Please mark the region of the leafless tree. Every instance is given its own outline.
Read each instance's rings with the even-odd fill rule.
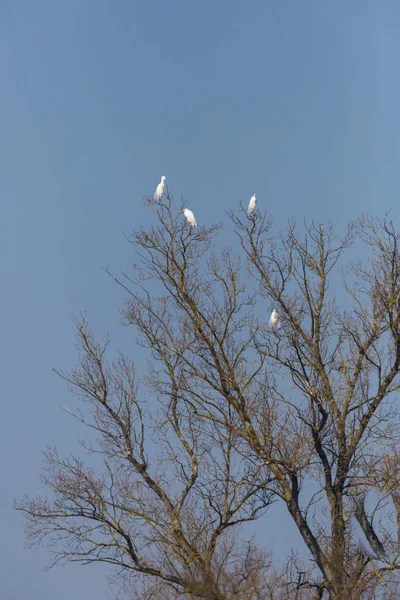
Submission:
[[[117,280],[129,296],[122,316],[126,325],[134,328],[150,359],[148,371],[141,384],[147,395],[139,396],[132,363],[122,355],[112,364],[107,357],[107,343],[97,343],[84,320],[77,325],[81,349],[80,368],[70,373],[60,372],[91,410],[91,418],[81,409],[74,416],[98,433],[99,444],[88,449],[103,454],[104,470],[101,475],[78,458],[60,459],[55,449],[48,451],[44,482],[52,491],[51,499],[25,500],[16,507],[26,512],[28,541],[35,544],[49,538],[57,553],[55,560],[102,561],[113,564],[142,598],[189,598],[263,600],[324,598],[354,600],[395,597],[400,557],[399,427],[397,402],[400,362],[400,271],[399,236],[390,220],[364,217],[352,223],[340,238],[331,224],[305,223],[301,230],[291,221],[284,232],[274,233],[272,220],[258,211],[249,218],[243,210],[230,216],[238,248],[217,251],[219,226],[191,229],[168,198],[165,203],[147,202],[157,221],[151,229],[134,233],[131,240],[138,258],[132,273]],[[258,518],[268,532],[268,506],[273,500],[283,502],[306,544],[302,567],[296,558],[280,569],[261,548],[239,542],[241,523]],[[271,329],[267,320],[273,307],[278,310],[279,324]]]

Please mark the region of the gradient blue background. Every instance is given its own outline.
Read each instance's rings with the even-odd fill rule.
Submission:
[[[23,550],[22,517],[10,509],[13,498],[43,490],[38,480],[44,446],[57,444],[63,453],[76,448],[77,424],[60,410],[60,404],[71,402],[67,389],[52,371],[53,366],[73,367],[75,360],[73,316],[86,309],[98,334],[110,329],[116,345],[134,349],[131,333],[118,327],[118,313],[124,295],[101,270],[106,265],[118,273],[129,266],[132,252],[121,234],[150,221],[140,201],[153,192],[162,173],[176,198],[183,194],[201,224],[226,219],[225,211],[257,193],[259,206],[271,210],[279,226],[290,216],[331,218],[340,225],[363,212],[399,214],[399,48],[400,4],[394,0],[217,1],[154,0],[0,0],[0,275],[1,364],[0,481],[0,595],[3,600],[85,600],[103,597],[107,589],[104,567],[74,565],[41,573],[49,554],[44,550],[34,553]],[[276,508],[275,518],[263,525],[262,538],[279,553],[288,544],[301,548],[296,531]],[[229,227],[224,229],[224,243],[232,240]]]

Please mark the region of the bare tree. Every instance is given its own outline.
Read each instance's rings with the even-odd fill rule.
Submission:
[[[216,252],[218,227],[192,229],[174,212],[170,196],[165,203],[148,202],[158,221],[149,231],[134,232],[132,240],[138,259],[132,274],[118,281],[128,293],[123,322],[137,330],[138,342],[147,349],[151,362],[144,382],[148,395],[139,400],[132,363],[122,356],[110,365],[105,345],[95,341],[84,321],[77,326],[82,350],[79,370],[61,374],[92,410],[91,420],[80,410],[74,415],[99,434],[99,445],[89,450],[104,454],[104,474],[88,469],[80,459],[61,460],[55,451],[48,451],[44,481],[53,492],[52,500],[26,500],[17,506],[26,512],[28,540],[34,544],[48,538],[57,550],[56,560],[104,561],[141,580],[140,597],[232,599],[325,598],[354,600],[395,597],[399,566],[400,494],[398,490],[399,429],[396,396],[399,387],[400,351],[400,273],[399,236],[391,221],[365,217],[351,224],[340,239],[331,225],[305,223],[302,234],[292,221],[283,233],[274,234],[272,220],[258,212],[248,217],[244,211],[230,215],[240,247]],[[256,518],[268,523],[267,507],[274,500],[283,502],[302,536],[307,553],[302,566],[296,559],[279,569],[262,550],[236,542],[239,525]],[[273,307],[279,312],[278,326],[271,328],[267,322]],[[362,253],[363,260],[351,258]]]

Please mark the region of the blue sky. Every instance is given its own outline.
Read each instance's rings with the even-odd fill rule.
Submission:
[[[0,579],[3,599],[61,600],[99,598],[107,588],[103,568],[72,566],[41,573],[49,554],[24,551],[20,515],[11,510],[12,498],[41,491],[38,478],[44,446],[57,444],[63,453],[75,449],[77,426],[58,408],[70,398],[62,382],[51,372],[54,366],[72,367],[75,361],[73,316],[86,309],[97,332],[110,330],[116,343],[135,350],[130,334],[118,327],[118,312],[124,296],[101,269],[107,265],[116,272],[127,268],[133,256],[122,234],[150,221],[141,199],[153,192],[162,174],[167,176],[168,189],[178,198],[183,194],[200,224],[226,220],[225,211],[257,194],[259,205],[271,211],[279,227],[289,216],[331,218],[340,226],[362,212],[398,214],[400,141],[399,134],[400,80],[398,76],[400,4],[389,0],[327,0],[185,1],[36,0],[0,1],[0,194],[2,209],[0,228],[2,415],[0,426],[0,525],[2,533]],[[278,531],[265,531],[265,539],[279,546]],[[278,530],[295,543],[296,537],[286,525]],[[223,234],[227,244],[233,239],[228,225]]]

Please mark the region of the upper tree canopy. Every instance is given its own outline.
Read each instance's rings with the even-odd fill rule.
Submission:
[[[389,219],[360,218],[339,237],[331,224],[289,222],[285,231],[277,234],[269,217],[256,210],[249,215],[244,210],[229,215],[235,234],[233,247],[216,252],[219,226],[192,228],[168,196],[164,202],[147,201],[154,214],[154,226],[132,234],[135,257],[134,272],[118,280],[128,293],[122,320],[136,331],[138,344],[148,349],[149,364],[138,389],[133,363],[127,356],[109,357],[108,343],[97,342],[85,321],[79,322],[80,365],[70,373],[61,373],[86,407],[74,415],[98,433],[98,442],[90,451],[103,453],[104,471],[95,473],[79,458],[62,459],[54,449],[47,453],[43,481],[51,489],[51,498],[26,499],[16,507],[26,512],[29,542],[51,541],[56,561],[110,562],[129,584],[129,598],[206,598],[210,600],[246,600],[326,598],[351,600],[396,597],[400,533],[398,392],[400,360],[400,275],[399,236]],[[285,566],[274,564],[268,553],[268,507],[274,500],[285,504],[304,541],[303,560],[293,555]],[[267,543],[262,547],[240,541],[247,530],[239,525],[258,518]],[[277,310],[278,323],[270,323],[271,310]]]

